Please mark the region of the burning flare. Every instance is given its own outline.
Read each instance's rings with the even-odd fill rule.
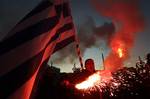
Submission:
[[[118,52],[119,57],[122,58],[123,56],[123,49],[122,48],[118,48],[117,52]]]
[[[105,86],[105,84],[109,82],[112,78],[111,72],[110,71],[102,70],[104,71],[99,71],[95,73],[90,76],[84,81],[80,83],[75,85],[75,89],[76,88],[79,90],[83,90],[88,92],[97,90],[97,89],[101,90],[101,88]]]
[[[91,88],[92,87],[98,82],[101,80],[101,77],[98,72],[88,77],[87,80],[84,81],[80,83],[75,86],[77,89],[82,89],[82,90]]]

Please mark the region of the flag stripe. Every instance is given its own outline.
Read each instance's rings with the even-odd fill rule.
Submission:
[[[18,88],[17,89],[15,92],[11,93],[9,97],[7,98],[10,99],[35,99],[31,97],[32,90],[35,83],[33,83],[37,80],[36,77],[38,76],[39,72],[43,66],[44,68],[45,64],[46,66],[49,59],[48,57],[43,63],[42,61],[42,63],[35,72],[30,78],[28,81],[27,81],[22,85]],[[34,88],[36,88],[35,86]]]
[[[9,32],[6,38],[10,37],[11,36],[15,33],[28,27],[34,24],[35,24],[41,20],[51,17],[53,17],[57,15],[57,16],[60,16],[61,10],[63,10],[63,14],[64,18],[68,17],[70,14],[71,16],[69,8],[67,7],[68,5],[68,3],[62,3],[64,4],[60,4],[54,7],[55,6],[50,6],[44,10],[42,10],[42,11],[38,13],[32,14],[29,13],[30,17],[29,15],[28,18],[23,18],[25,19],[21,20],[22,21],[18,23],[11,31],[12,32]],[[58,13],[58,15],[56,14],[55,10],[59,10]]]
[[[27,41],[28,41],[44,33],[45,33],[50,30],[54,28],[58,22],[58,20],[59,22],[58,17],[52,17],[54,18],[49,18],[39,22],[39,23],[36,24],[32,26],[27,29],[24,30],[17,33],[10,38],[6,39],[0,43],[0,55],[1,55],[13,49],[14,48],[15,48],[24,43]],[[40,28],[43,27],[42,29]]]
[[[56,16],[55,8],[52,6],[50,6],[50,7],[41,12],[37,14],[32,16],[29,18],[18,24],[9,32],[8,36],[10,36],[14,35],[14,33],[18,32],[26,28],[35,24],[44,19],[48,19],[47,18]]]
[[[20,45],[27,41],[32,39],[39,35],[41,35],[43,33],[48,32],[46,31],[50,30],[58,23],[62,9],[62,5],[57,5],[56,7],[56,11],[58,15],[54,17],[48,18],[40,21],[36,24],[29,27],[19,32],[18,32],[9,38],[4,40],[5,41],[0,42],[0,55],[1,55]],[[42,29],[40,28],[43,27]],[[67,13],[66,11],[65,13]],[[36,27],[36,31],[35,29]],[[19,38],[21,39],[18,39]]]
[[[59,50],[63,48],[65,48],[63,47],[69,44],[74,41],[74,36],[72,36],[64,40],[59,43],[57,43],[55,48],[53,52],[54,53]]]
[[[53,3],[47,0],[46,0],[41,3],[34,9],[22,19],[19,23],[20,23],[32,16],[39,13],[40,12],[41,12],[47,8],[54,5],[53,4]]]
[[[69,8],[69,4],[68,3],[64,3],[63,8],[63,16],[66,17],[71,16],[71,12]]]
[[[25,15],[27,16],[23,18],[19,23],[20,23],[32,16],[44,10],[49,7],[54,5],[55,6],[56,6],[57,11],[59,14],[60,15],[61,10],[63,7],[64,4],[65,10],[62,10],[66,12],[65,13],[70,13],[65,11],[70,11],[68,9],[70,8],[66,6],[70,6],[68,4],[68,2],[60,1],[60,0],[53,3],[47,0],[44,1],[41,3],[33,10],[27,15]],[[69,15],[70,15],[71,14],[69,14]]]
[[[0,76],[6,73],[10,70],[14,68],[18,65],[27,60],[27,59],[32,57],[38,53],[45,48],[46,44],[49,44],[54,41],[60,36],[61,38],[63,35],[64,40],[66,36],[75,35],[71,33],[73,32],[69,30],[72,30],[73,28],[73,23],[71,22],[66,24],[65,25],[56,31],[54,32],[56,32],[55,35],[50,38],[49,36],[50,34],[46,35],[42,36],[44,35],[41,36],[46,38],[45,39],[45,40],[42,41],[43,47],[41,44],[41,37],[39,37],[33,41],[32,39],[32,42],[34,42],[36,43],[32,43],[31,42],[30,40],[28,44],[28,42],[18,48],[18,47],[15,49],[4,55],[0,56],[0,61],[1,65],[5,66],[1,69],[0,70],[1,74]],[[38,46],[37,46],[33,48],[32,44],[33,45],[40,45]],[[37,41],[37,42],[35,41],[38,40],[38,38],[39,38],[40,41],[39,42]],[[48,43],[46,40],[47,39],[50,39]],[[30,50],[34,51],[30,53],[31,52],[27,52]],[[16,57],[15,59],[13,58]],[[46,37],[44,36],[48,36]],[[70,34],[67,34],[68,33]],[[27,57],[24,57],[25,56]]]
[[[3,94],[1,95],[7,96],[19,87],[29,79],[35,72],[38,67],[38,66],[41,61],[42,56],[44,52],[44,50],[38,54],[31,59],[30,59],[24,63],[13,70],[0,78],[0,92]]]
[[[45,33],[35,38],[31,41],[29,41],[22,45],[10,51],[5,54],[0,56],[0,61],[1,65],[2,65],[4,66],[0,67],[0,74],[1,72],[0,76],[3,75],[14,68],[15,68],[20,64],[31,58],[37,54],[44,49],[47,44],[48,44],[50,38],[51,40],[52,36],[48,31],[47,33]],[[52,30],[51,32],[53,32]]]

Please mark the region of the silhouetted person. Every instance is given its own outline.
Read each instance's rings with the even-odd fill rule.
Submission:
[[[89,73],[94,73],[95,71],[95,67],[94,60],[92,59],[87,59],[85,62],[85,67],[86,71],[91,72]]]
[[[146,65],[149,65],[150,67],[150,54],[149,52],[146,56],[146,61],[147,59]]]
[[[139,69],[144,67],[145,65],[145,61],[144,63],[140,56],[139,55],[138,59],[139,58],[137,63],[136,64],[136,68]]]
[[[150,54],[149,52],[146,56],[146,65],[145,63],[146,70],[150,71]]]
[[[71,77],[69,74],[69,78],[68,78],[70,82],[75,83],[79,83],[85,80],[91,75],[95,72],[95,67],[93,59],[87,59],[85,62],[85,69],[80,72],[74,72]]]

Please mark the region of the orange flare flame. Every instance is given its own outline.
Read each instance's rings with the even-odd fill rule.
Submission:
[[[75,86],[77,89],[87,89],[91,87],[93,87],[96,82],[100,81],[101,78],[99,74],[97,73],[96,73],[92,75],[87,78],[88,79],[80,83]]]
[[[100,87],[103,86],[103,82],[107,82],[111,80],[109,79],[112,79],[111,72],[110,71],[102,70],[104,71],[99,71],[95,73],[90,76],[84,81],[80,83],[75,85],[75,89],[76,88],[80,90],[89,90],[94,89],[95,86],[99,87],[98,86]]]
[[[124,57],[123,56],[123,49],[119,48],[118,48],[117,52],[120,58]]]

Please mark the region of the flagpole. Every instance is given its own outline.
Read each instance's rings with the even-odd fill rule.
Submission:
[[[104,59],[103,48],[100,48],[100,51],[102,51],[101,55],[102,59],[103,66],[103,70],[105,70],[105,66]]]
[[[105,70],[104,58],[103,52],[102,51],[102,56],[103,68]]]
[[[79,45],[79,40],[77,36],[77,31],[73,22],[75,36],[75,47],[77,54],[78,55],[81,68],[82,71],[84,69],[83,65],[83,61],[80,48]],[[71,13],[71,9],[70,7],[70,11]],[[72,16],[71,15],[71,17],[72,17]]]
[[[75,34],[75,46],[76,46],[76,51],[79,58],[80,66],[81,66],[81,70],[85,69],[83,68],[83,60],[81,55],[81,51],[79,46],[79,39],[77,38],[77,35]],[[75,32],[76,33],[76,32]]]

